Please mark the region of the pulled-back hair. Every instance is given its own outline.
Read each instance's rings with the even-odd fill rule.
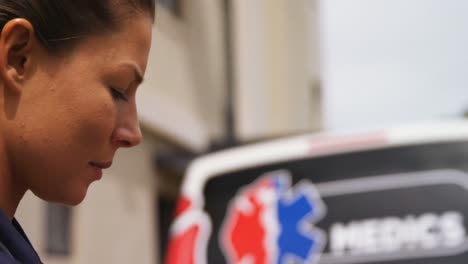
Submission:
[[[58,51],[64,47],[75,43],[79,40],[81,36],[115,30],[118,28],[121,22],[130,17],[142,13],[148,15],[154,20],[155,12],[155,0],[0,0],[0,29],[3,30],[4,25],[9,21],[16,18],[23,18],[28,20],[34,27],[36,36],[49,51]]]

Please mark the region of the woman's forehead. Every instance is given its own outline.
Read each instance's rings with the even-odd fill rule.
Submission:
[[[130,20],[117,31],[106,34],[89,36],[82,40],[78,46],[74,55],[78,57],[86,58],[89,63],[93,62],[100,65],[107,64],[110,66],[125,65],[135,72],[137,76],[142,76],[146,68],[147,60],[151,44],[152,32],[152,21],[142,16]]]

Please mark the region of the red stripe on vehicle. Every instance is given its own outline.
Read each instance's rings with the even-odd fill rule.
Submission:
[[[192,206],[192,202],[187,198],[183,197],[181,197],[178,201],[175,211],[175,217],[179,217],[181,215],[186,211]]]

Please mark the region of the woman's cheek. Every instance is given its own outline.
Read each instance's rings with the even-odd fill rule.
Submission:
[[[81,142],[86,142],[94,146],[100,146],[105,143],[109,142],[111,136],[115,126],[116,121],[117,111],[116,107],[112,103],[104,102],[100,102],[92,106],[94,107],[88,106],[88,109],[80,119],[81,123],[79,130],[80,132]]]

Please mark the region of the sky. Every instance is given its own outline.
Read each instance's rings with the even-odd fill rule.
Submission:
[[[468,1],[462,0],[320,0],[321,71],[322,75],[324,127],[329,130],[385,126],[461,116],[468,108]]]

